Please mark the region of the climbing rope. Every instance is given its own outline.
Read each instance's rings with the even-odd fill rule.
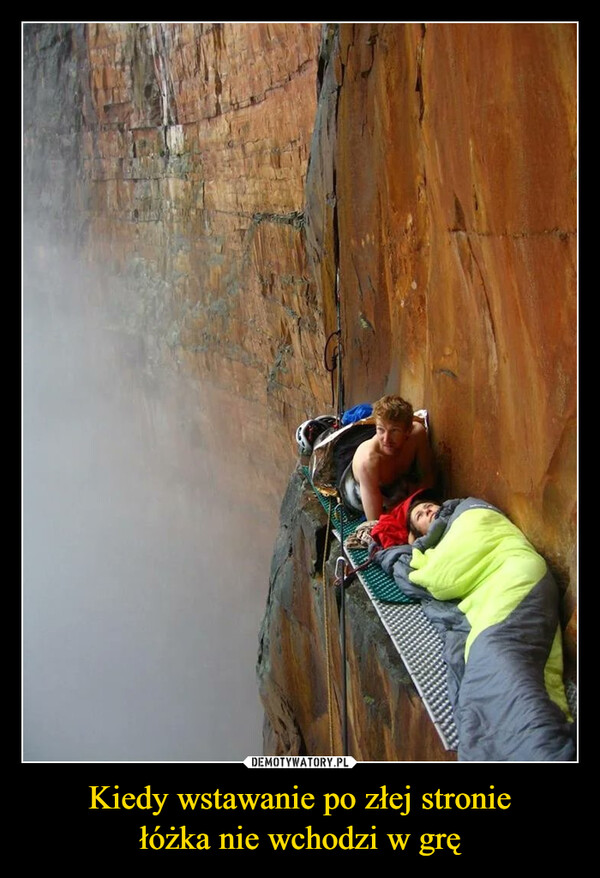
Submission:
[[[347,679],[346,660],[345,591],[346,586],[345,577],[346,563],[344,543],[343,509],[340,503],[340,542],[341,554],[337,562],[338,578],[340,582],[340,628],[341,650],[342,697],[342,735],[343,755],[348,755],[347,704]]]
[[[340,586],[340,629],[341,653],[342,697],[341,726],[343,754],[348,755],[346,646],[345,607],[345,576],[346,562],[344,544],[344,507],[340,502],[337,507],[340,530],[341,555],[337,562],[335,584]],[[336,271],[335,293],[337,328],[328,336],[324,351],[324,367],[331,373],[332,391],[332,407],[334,407],[335,393],[334,373],[337,368],[338,385],[337,390],[337,424],[341,427],[344,402],[344,392],[342,362],[341,319],[341,308],[339,292],[339,266]],[[331,661],[329,626],[328,616],[325,616],[328,684],[328,708],[330,728],[330,744],[333,752],[333,736],[332,715],[333,701],[331,685]],[[324,554],[323,581],[325,585],[325,561],[327,557],[329,534],[333,512],[332,501],[330,498],[328,517],[326,544]],[[328,356],[330,344],[333,338],[337,338],[337,345]],[[323,598],[327,609],[327,594]]]
[[[338,506],[340,525],[340,544],[342,561],[338,568],[341,572],[340,581],[340,627],[341,649],[342,699],[342,737],[343,755],[348,755],[348,727],[347,692],[346,645],[345,579],[346,561],[344,542],[344,508],[340,497],[340,502]],[[344,411],[343,351],[342,336],[341,300],[339,286],[339,234],[335,236],[338,243],[336,250],[336,268],[335,293],[338,343],[336,361],[338,376],[337,410],[338,424],[341,425]]]
[[[335,755],[333,723],[332,715],[334,703],[333,696],[331,647],[330,643],[329,602],[327,588],[326,565],[328,554],[331,525],[333,498],[329,499],[329,508],[325,542],[323,554],[322,579],[323,585],[323,604],[325,635],[326,660],[327,668],[327,694],[330,755]]]

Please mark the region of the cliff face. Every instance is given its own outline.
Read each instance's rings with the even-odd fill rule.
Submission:
[[[158,373],[166,367],[204,391],[204,412],[185,415],[204,447],[217,456],[234,489],[243,471],[262,513],[273,521],[294,459],[293,428],[316,408],[325,411],[330,400],[328,376],[319,371],[324,341],[320,299],[307,266],[303,241],[305,177],[316,104],[316,79],[320,26],[313,24],[90,24],[83,26],[25,25],[25,160],[29,182],[26,213],[51,222],[101,274],[96,289],[86,292],[111,309],[124,342]]]
[[[321,87],[307,186],[307,243],[324,296],[327,331],[335,329],[334,278],[339,263],[346,407],[397,390],[430,413],[433,443],[443,473],[447,496],[479,495],[502,507],[548,559],[565,591],[563,611],[568,661],[574,657],[576,624],[576,31],[572,25],[398,25],[350,24],[328,29],[322,46]],[[378,718],[379,741],[356,699],[378,676],[350,661],[347,670],[353,701],[351,725],[370,744],[363,749],[356,739],[349,751],[370,758],[413,758],[395,735],[395,717]],[[424,736],[417,734],[419,759],[441,758]],[[272,591],[287,590],[278,571],[273,578]],[[420,708],[403,709],[407,727]],[[383,737],[391,746],[384,757],[379,756]],[[284,510],[283,527],[294,529]]]
[[[320,279],[331,300],[333,243],[338,236],[348,405],[398,391],[430,412],[435,447],[444,470],[449,495],[480,494],[505,509],[550,559],[575,581],[576,324],[576,31],[573,25],[342,25],[332,37],[309,176],[308,209],[310,251],[320,255]],[[335,199],[327,198],[335,178]]]
[[[24,26],[24,141],[25,217],[71,245],[90,267],[101,268],[84,290],[91,307],[109,307],[124,353],[115,369],[172,373],[176,383],[202,388],[202,407],[178,407],[182,428],[194,434],[199,456],[206,450],[219,459],[227,486],[250,500],[257,515],[272,524],[295,459],[293,429],[308,416],[331,411],[330,377],[322,366],[325,339],[335,327],[334,280],[339,263],[346,407],[396,391],[431,413],[432,439],[449,495],[479,494],[504,509],[551,562],[564,588],[570,647],[575,643],[576,487],[576,28],[569,24],[342,24],[95,23]],[[260,681],[268,718],[265,748],[270,752],[327,752],[328,740],[316,535],[324,525],[293,479],[286,499],[261,647]],[[382,642],[375,660],[364,632],[373,630],[355,585],[351,591],[352,747],[365,758],[444,758],[408,682]]]

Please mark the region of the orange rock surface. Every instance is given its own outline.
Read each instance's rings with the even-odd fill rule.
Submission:
[[[575,603],[576,544],[577,286],[576,181],[577,115],[575,24],[343,24],[331,38],[329,66],[325,76],[309,178],[309,245],[323,286],[331,297],[337,223],[348,406],[395,391],[430,411],[433,440],[449,496],[481,495],[506,511],[555,567],[567,591],[567,615]],[[327,314],[329,331],[334,328],[332,313]]]

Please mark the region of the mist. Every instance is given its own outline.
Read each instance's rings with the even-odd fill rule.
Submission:
[[[104,279],[97,285],[92,269],[26,225],[24,235],[22,386],[23,394],[22,446],[23,761],[237,761],[262,752],[262,712],[255,677],[258,634],[266,597],[277,509],[269,521],[253,514],[251,498],[244,496],[244,473],[233,474],[240,491],[225,489],[224,464],[209,454],[201,433],[211,424],[204,390],[159,362],[156,339],[127,331],[124,292]]]

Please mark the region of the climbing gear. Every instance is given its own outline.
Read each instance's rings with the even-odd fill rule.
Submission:
[[[342,749],[343,755],[348,755],[348,728],[347,689],[346,648],[346,627],[345,594],[346,585],[345,580],[346,561],[344,545],[344,516],[343,505],[338,506],[340,523],[340,544],[341,554],[338,559],[336,569],[341,571],[339,578],[340,600],[340,629],[341,651],[342,697]]]
[[[328,336],[325,344],[323,357],[325,369],[331,374],[332,402],[332,408],[335,408],[335,389],[334,374],[337,368],[338,376],[337,401],[338,420],[340,423],[344,412],[344,389],[342,363],[343,350],[342,349],[342,336],[341,303],[339,291],[339,264],[336,270],[335,291],[336,318],[337,326]],[[334,338],[337,342],[337,346],[330,352],[330,344]]]
[[[308,455],[312,453],[316,440],[327,431],[335,428],[338,422],[335,417],[329,416],[319,416],[305,421],[296,429],[296,440],[298,447],[299,454]]]
[[[409,597],[402,592],[392,575],[386,572],[377,564],[373,563],[357,574],[372,599],[399,604],[413,604],[418,600],[413,597]],[[345,540],[346,555],[352,565],[356,567],[366,560],[367,548],[356,549],[349,546],[349,538],[362,527],[366,527],[368,523],[346,512],[345,519],[345,532],[347,536]],[[302,471],[329,519],[332,498],[325,496],[310,482],[310,475],[307,467],[303,466]],[[331,513],[331,524],[330,529],[339,543],[339,526],[338,507],[334,507]]]
[[[371,542],[371,532],[378,520],[372,520],[360,523],[355,531],[349,535],[345,542],[346,549],[369,549]]]
[[[372,560],[370,557],[363,563],[355,567],[349,567],[344,558],[340,556],[336,565],[336,574],[338,567],[340,561],[344,562],[343,575],[337,575],[333,585],[340,587],[346,587],[358,572],[364,570],[370,565]]]
[[[327,338],[324,351],[324,364],[327,371],[331,373],[332,401],[332,408],[335,408],[336,399],[334,374],[337,369],[337,416],[335,426],[326,431],[311,441],[308,432],[310,428],[308,424],[301,425],[296,433],[299,447],[308,447],[309,441],[312,446],[311,466],[315,466],[322,456],[316,452],[330,438],[336,436],[344,411],[344,392],[342,362],[341,323],[341,309],[339,291],[339,254],[336,247],[336,265],[335,298],[337,318],[337,327]],[[341,570],[340,611],[341,665],[342,681],[342,698],[341,721],[343,754],[348,755],[347,706],[347,691],[344,570],[345,563],[343,537],[343,509],[341,504],[336,508],[342,536],[341,542],[341,554],[336,570]],[[331,754],[334,754],[332,714],[334,704],[331,677],[332,658],[329,632],[328,599],[326,588],[323,595],[324,604],[325,636],[326,645],[328,710]],[[328,554],[328,542],[333,513],[333,498],[338,494],[334,468],[328,475],[330,488],[328,492],[329,500],[327,531],[324,553],[323,570],[323,583],[325,587],[325,564]],[[328,471],[334,457],[328,453],[332,450],[325,447],[325,455]],[[332,339],[336,339],[336,346],[331,345]]]
[[[341,419],[342,426],[346,426],[357,421],[371,416],[373,409],[372,405],[368,403],[363,403],[357,405],[346,411],[344,413]]]
[[[367,418],[338,429],[325,432],[316,440],[310,462],[311,479],[317,488],[328,495],[338,495],[342,477],[345,471],[350,464],[357,448],[361,443],[375,435],[376,427],[373,418]],[[358,509],[351,509],[352,512],[362,513],[362,507]]]
[[[325,370],[329,372],[331,376],[332,408],[335,407],[335,383],[334,374],[338,364],[338,359],[340,355],[339,334],[339,330],[334,330],[329,335],[325,344],[323,357]],[[330,352],[330,341],[335,338],[339,345]]]
[[[341,650],[342,698],[342,743],[343,755],[348,755],[348,716],[347,693],[346,642],[345,580],[345,564],[340,565],[341,572],[340,593],[340,628]],[[342,336],[341,307],[339,284],[339,234],[336,234],[336,268],[335,291],[337,322],[337,335],[338,341],[336,358],[338,377],[337,408],[338,423],[341,423],[344,409],[343,354]],[[338,505],[338,515],[340,523],[340,550],[345,562],[344,534],[344,512],[343,503]],[[337,224],[337,210],[336,212],[336,226]]]

